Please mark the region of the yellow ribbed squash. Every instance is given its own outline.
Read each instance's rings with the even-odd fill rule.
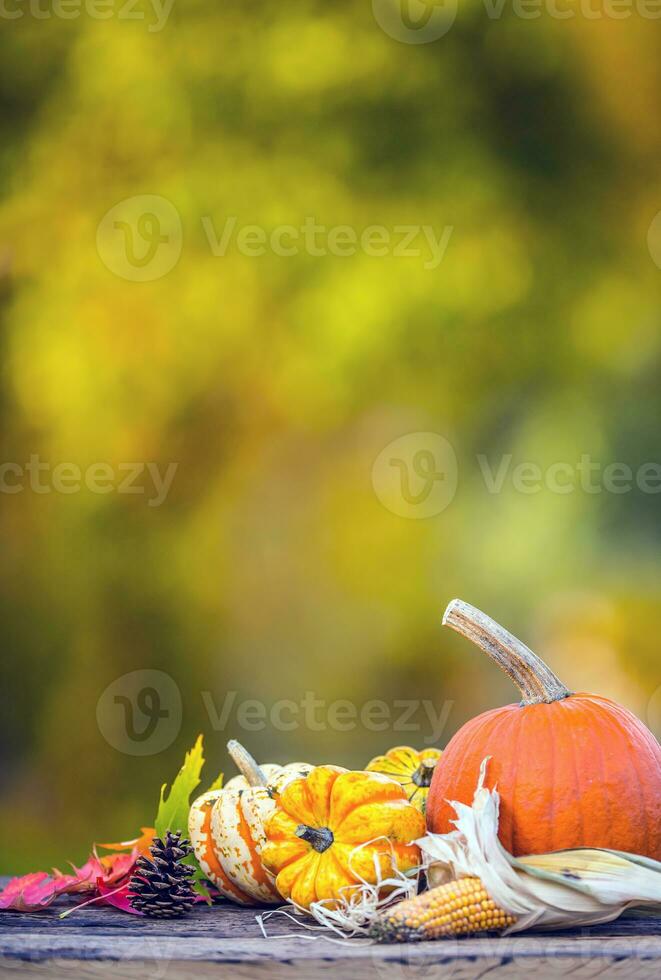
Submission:
[[[367,771],[379,772],[399,782],[405,790],[409,800],[421,813],[425,813],[428,794],[435,768],[443,752],[431,747],[420,751],[407,746],[398,746],[391,749],[384,755],[375,757],[367,766]]]
[[[329,900],[333,904],[361,882],[376,884],[392,876],[395,870],[404,873],[411,871],[420,865],[420,851],[413,842],[425,834],[425,818],[407,799],[404,789],[392,779],[374,772],[352,772],[330,766],[318,766],[307,777],[289,782],[277,799],[275,811],[265,822],[266,841],[261,852],[263,864],[275,877],[275,884],[280,894],[306,910],[316,901]]]

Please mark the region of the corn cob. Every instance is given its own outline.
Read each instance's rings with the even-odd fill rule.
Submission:
[[[402,902],[383,912],[372,925],[370,935],[379,942],[408,942],[422,940],[430,940],[446,936],[470,935],[482,932],[501,931],[514,924],[516,919],[495,904],[490,898],[480,879],[473,877],[460,879],[424,892],[416,897]]]

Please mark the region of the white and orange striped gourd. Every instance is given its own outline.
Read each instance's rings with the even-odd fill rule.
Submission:
[[[264,822],[276,808],[275,799],[290,780],[306,776],[313,767],[304,763],[294,763],[284,766],[273,764],[258,765],[243,746],[233,739],[228,744],[228,751],[240,772],[222,788],[205,793],[196,799],[191,808],[189,820],[189,835],[198,861],[205,875],[226,898],[241,904],[280,903],[281,899],[270,875],[262,868],[261,851],[265,843]]]

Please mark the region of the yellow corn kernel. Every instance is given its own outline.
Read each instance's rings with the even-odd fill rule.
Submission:
[[[371,935],[380,942],[406,942],[420,940],[430,940],[445,936],[469,935],[487,931],[501,932],[515,923],[516,919],[495,904],[478,878],[464,878],[429,890],[412,899],[404,901],[384,911],[372,925]]]

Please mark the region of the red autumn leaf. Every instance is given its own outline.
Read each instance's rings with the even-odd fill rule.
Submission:
[[[129,892],[129,883],[128,881],[120,887],[112,889],[106,886],[103,882],[99,882],[99,892],[104,904],[110,905],[128,913],[139,915],[143,915],[143,913],[132,907],[130,903]]]
[[[59,881],[67,882],[67,893],[75,893],[96,890],[97,882],[101,879],[106,885],[113,886],[132,873],[136,860],[139,855],[136,848],[130,853],[121,853],[109,855],[100,858],[94,852],[80,869],[72,865],[74,875],[67,875],[54,868],[54,875]]]
[[[125,854],[121,853],[105,856],[99,860],[103,871],[101,875],[104,884],[110,886],[117,883],[121,883],[122,879],[132,874],[139,852],[136,846],[130,853]]]
[[[57,869],[53,870],[54,878],[62,885],[61,892],[72,894],[91,891],[95,891],[97,878],[103,878],[106,872],[98,857],[92,854],[86,863],[80,868],[72,865],[74,874],[65,874]]]
[[[130,885],[128,880],[120,886],[112,888],[104,884],[102,879],[98,879],[97,886],[97,892],[93,897],[61,914],[60,918],[65,918],[79,910],[93,904],[113,906],[125,912],[142,916],[143,913],[133,908],[130,903],[129,892]]]
[[[13,878],[0,894],[0,909],[27,912],[34,912],[47,908],[56,897],[67,890],[67,885],[59,880],[52,877],[44,872],[34,872],[21,877]]]
[[[73,873],[68,875],[54,868],[52,876],[44,872],[37,872],[13,879],[0,894],[0,909],[28,912],[38,911],[46,908],[60,895],[70,894],[111,892],[128,881],[134,869],[138,851],[135,847],[131,853],[120,853],[109,855],[100,859],[94,852],[81,868],[72,865]]]

